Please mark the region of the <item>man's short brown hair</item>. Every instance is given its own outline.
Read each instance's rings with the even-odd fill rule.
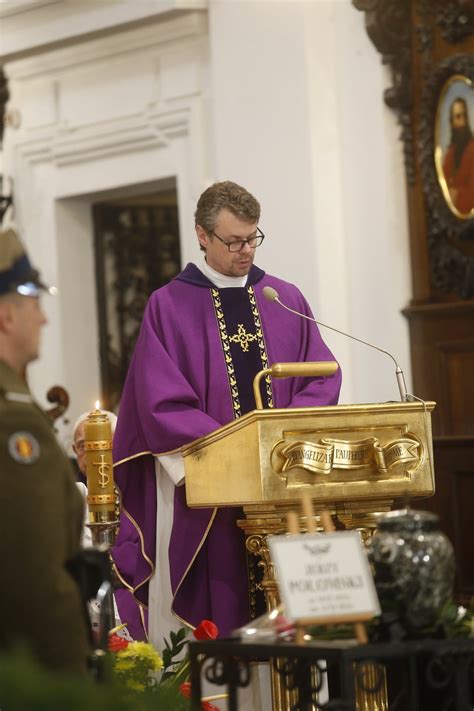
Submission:
[[[228,210],[237,217],[244,221],[251,223],[257,223],[260,217],[260,205],[254,196],[249,193],[246,189],[231,181],[224,181],[213,184],[203,192],[198,201],[195,213],[195,224],[200,226],[208,233],[214,229],[219,212],[223,209]]]

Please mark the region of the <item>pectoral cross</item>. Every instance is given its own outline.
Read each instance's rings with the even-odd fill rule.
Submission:
[[[256,340],[257,336],[253,334],[247,332],[243,324],[239,324],[237,333],[229,337],[229,340],[240,345],[244,353],[249,351],[249,343]]]

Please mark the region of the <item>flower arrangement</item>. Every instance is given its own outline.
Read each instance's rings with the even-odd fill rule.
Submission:
[[[177,658],[184,649],[187,642],[187,630],[183,627],[177,632],[171,631],[169,641],[165,639],[165,647],[161,656],[150,643],[125,640],[116,633],[121,628],[117,628],[109,633],[109,651],[113,653],[113,669],[117,677],[125,686],[128,690],[160,695],[160,708],[164,708],[163,703],[163,697],[174,699],[173,711],[183,708],[189,708],[186,700],[191,697],[191,684],[187,680],[189,676],[189,659],[186,657],[178,662]],[[203,620],[193,632],[196,640],[215,639],[219,633],[217,627],[211,620]],[[218,711],[209,699],[202,699],[202,711]]]

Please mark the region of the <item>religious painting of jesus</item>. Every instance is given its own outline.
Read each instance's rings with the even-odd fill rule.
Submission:
[[[474,118],[474,89],[472,81],[467,77],[460,74],[454,74],[445,83],[440,93],[436,114],[435,133],[435,161],[438,180],[447,204],[452,212],[460,219],[468,219],[474,216],[474,138],[472,129]]]

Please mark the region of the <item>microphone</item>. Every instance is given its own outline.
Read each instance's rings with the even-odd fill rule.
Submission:
[[[333,331],[372,348],[389,356],[395,364],[396,370],[396,377],[401,399],[403,402],[412,401],[413,397],[407,393],[407,389],[403,372],[400,366],[393,355],[388,351],[366,341],[344,332],[332,326],[327,325],[289,307],[280,300],[278,292],[272,286],[265,286],[263,289],[263,295],[268,300],[277,303],[285,309],[290,312],[305,319],[313,322],[323,327]]]

